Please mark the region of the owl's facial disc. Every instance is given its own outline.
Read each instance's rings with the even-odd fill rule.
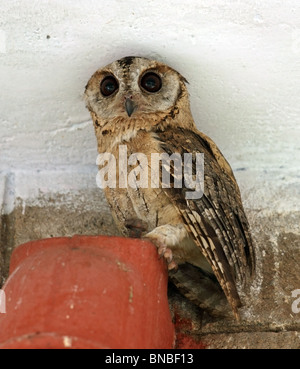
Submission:
[[[181,82],[185,80],[179,73],[162,63],[144,58],[140,57],[128,57],[116,61],[103,68],[98,70],[92,77],[87,86],[85,95],[88,108],[96,114],[99,119],[113,119],[119,117],[132,119],[142,117],[148,114],[156,114],[160,112],[166,112],[173,107],[176,102],[181,91]]]

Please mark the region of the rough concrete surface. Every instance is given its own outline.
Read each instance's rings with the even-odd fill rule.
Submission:
[[[10,214],[2,215],[1,219],[2,223],[2,229],[5,228],[1,240],[1,248],[4,260],[4,267],[2,277],[5,278],[8,272],[10,255],[14,248],[19,245],[30,241],[45,238],[74,236],[74,234],[87,235],[118,235],[108,208],[100,191],[87,190],[85,193],[80,193],[69,195],[48,195],[47,198],[36,198],[34,204],[25,205],[23,201],[17,200],[17,206]],[[88,199],[93,199],[92,204],[86,205]]]

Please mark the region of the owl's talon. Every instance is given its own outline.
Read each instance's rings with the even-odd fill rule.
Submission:
[[[163,257],[166,250],[166,247],[160,246],[159,246],[157,250],[158,252],[159,258],[162,258]]]
[[[178,265],[177,264],[173,259],[173,253],[171,249],[161,245],[162,246],[158,246],[158,253],[160,258],[162,258],[163,257],[166,261],[168,266],[168,270],[176,270],[178,269]]]
[[[173,255],[172,250],[164,246],[159,246],[158,249],[158,253],[161,259],[163,257],[169,262],[171,262],[173,258]]]
[[[173,254],[171,249],[167,248],[166,248],[164,253],[163,256],[169,265],[173,260]]]
[[[174,271],[175,273],[178,269],[178,264],[174,261],[170,262],[168,265],[168,270],[170,271]]]

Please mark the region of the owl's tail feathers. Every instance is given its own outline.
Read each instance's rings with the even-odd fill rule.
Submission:
[[[187,263],[180,265],[177,272],[169,272],[170,279],[180,292],[182,294],[210,315],[214,317],[224,318],[225,317],[232,317],[232,309],[228,303],[227,299],[215,276],[212,274],[206,272],[199,268]],[[234,314],[236,319],[239,320],[237,308]]]

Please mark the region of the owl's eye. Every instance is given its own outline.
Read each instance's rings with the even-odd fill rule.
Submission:
[[[162,85],[162,81],[160,77],[160,76],[153,72],[147,72],[142,78],[140,82],[140,86],[145,90],[148,92],[155,93],[159,91],[161,89]]]
[[[118,82],[115,77],[111,76],[106,76],[101,83],[100,88],[102,95],[106,97],[111,95],[116,91],[118,90],[119,86]]]

